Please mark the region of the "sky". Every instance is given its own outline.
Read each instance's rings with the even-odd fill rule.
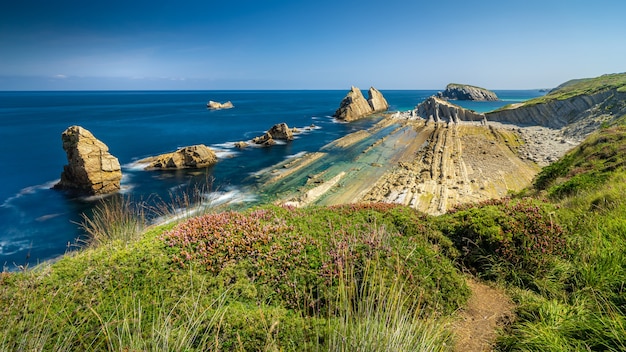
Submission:
[[[0,9],[0,90],[56,90],[283,89],[348,89],[351,85],[384,89],[443,89],[448,82],[465,83],[493,89],[521,89],[552,88],[568,80],[626,71],[626,0],[529,0],[521,1],[463,0],[433,1],[409,0],[253,0],[177,0],[115,0],[99,1],[77,0],[4,1]]]

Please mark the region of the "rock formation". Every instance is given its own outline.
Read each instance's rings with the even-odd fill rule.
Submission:
[[[380,112],[388,110],[389,106],[386,100],[383,96],[382,93],[373,87],[370,87],[368,94],[368,102],[373,112]]]
[[[573,96],[566,99],[548,99],[544,102],[539,104],[519,104],[503,108],[486,114],[488,120],[507,123],[511,123],[523,126],[536,125],[557,129],[564,128],[564,135],[580,138],[597,129],[602,123],[626,114],[626,92],[621,92],[616,89],[612,89],[590,94],[582,94]]]
[[[368,90],[368,100],[366,100],[360,90],[352,85],[351,89],[341,102],[339,107],[333,116],[346,121],[353,121],[372,114],[376,112],[384,111],[388,109],[388,103],[379,91],[372,87]]]
[[[234,106],[231,101],[228,101],[224,103],[221,103],[213,101],[209,101],[207,104],[207,108],[215,110],[220,109],[226,109],[233,108]]]
[[[256,137],[252,140],[253,143],[258,144],[265,146],[270,146],[276,143],[275,140],[283,140],[290,141],[294,139],[293,132],[286,123],[280,123],[275,125],[262,136]]]
[[[60,182],[53,187],[56,189],[65,189],[85,195],[100,195],[115,192],[119,190],[122,176],[120,164],[117,158],[112,155],[108,152],[108,147],[102,142],[94,137],[92,133],[80,126],[71,126],[62,133],[63,148],[67,154],[68,164],[64,166]]]
[[[437,122],[442,122],[457,123],[461,121],[484,121],[486,116],[450,103],[447,101],[434,96],[431,96],[417,106],[415,110],[415,114],[420,117],[427,120]]]
[[[456,100],[463,100],[486,101],[495,101],[500,100],[495,93],[484,88],[461,84],[448,84],[444,92],[439,92],[437,95],[438,98]]]
[[[202,168],[210,166],[217,163],[217,158],[214,152],[208,147],[202,144],[182,148],[174,152],[147,158],[140,160],[139,163],[150,163],[145,169],[173,169],[196,168]]]

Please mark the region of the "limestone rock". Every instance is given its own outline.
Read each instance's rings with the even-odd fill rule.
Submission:
[[[270,146],[276,144],[275,140],[283,140],[290,141],[294,139],[293,134],[294,130],[290,129],[286,123],[280,123],[275,125],[263,135],[252,139],[252,143],[259,144],[265,146]]]
[[[293,132],[288,126],[286,123],[281,123],[273,126],[268,132],[274,139],[279,140],[289,140],[287,141],[293,140]]]
[[[387,102],[382,93],[373,87],[370,87],[368,93],[369,99],[368,97],[368,102],[371,108],[373,113],[380,112],[388,110],[389,106]]]
[[[334,117],[348,121],[352,121],[368,115],[372,113],[372,109],[368,102],[362,94],[361,90],[356,87],[352,86],[351,89],[343,99],[340,104],[340,107],[335,111]]]
[[[221,103],[213,101],[209,101],[207,104],[207,108],[215,110],[220,109],[226,109],[233,108],[234,106],[231,101],[228,101],[224,103]]]
[[[139,163],[150,163],[145,169],[173,169],[196,168],[202,168],[210,166],[217,163],[217,158],[214,152],[208,147],[202,144],[198,145],[188,146],[171,153],[168,153],[140,160]]]
[[[253,143],[265,146],[270,146],[275,144],[276,143],[272,136],[269,132],[267,132],[263,135],[258,137],[253,138],[252,141]]]
[[[598,128],[603,122],[626,114],[626,105],[622,102],[626,101],[626,93],[615,89],[611,89],[593,94],[583,94],[574,96],[561,100],[557,99],[538,104],[519,104],[494,111],[486,114],[488,120],[507,123],[511,123],[523,126],[532,125],[537,125],[557,129],[565,128],[564,133],[569,137],[582,138]],[[612,111],[606,107],[613,107]]]
[[[484,88],[469,85],[461,84],[448,84],[444,92],[439,92],[437,95],[438,98],[456,100],[463,100],[486,101],[498,101],[499,99],[495,93]]]
[[[240,142],[235,142],[234,145],[236,148],[241,149],[246,148],[248,145],[249,144],[243,141],[238,141]]]
[[[457,123],[461,121],[485,121],[485,115],[457,106],[435,96],[431,96],[417,106],[415,110],[415,114],[426,120],[437,122],[442,122]]]
[[[64,166],[60,182],[53,187],[59,189],[64,189],[87,195],[100,195],[115,192],[119,190],[122,176],[120,164],[117,158],[110,154],[106,145],[102,142],[94,137],[92,133],[80,126],[71,126],[62,133],[63,148],[67,154],[68,164]]]

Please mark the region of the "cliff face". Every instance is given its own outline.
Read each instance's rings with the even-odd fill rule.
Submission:
[[[339,107],[333,116],[346,121],[353,121],[372,114],[378,112],[384,111],[388,109],[388,103],[379,91],[372,87],[368,90],[368,100],[365,99],[360,89],[356,87],[352,86],[351,89],[341,102]]]
[[[437,95],[438,98],[456,100],[464,100],[487,101],[495,101],[500,100],[495,93],[484,88],[469,85],[457,84],[448,84],[444,92],[439,92]]]
[[[583,94],[560,100],[558,99],[548,100],[539,104],[525,104],[511,107],[507,109],[486,113],[487,120],[520,125],[537,125],[557,129],[564,128],[564,133],[582,137],[598,128],[602,123],[626,114],[626,93],[619,92],[615,88],[589,95]]]
[[[426,120],[437,122],[444,122],[457,123],[461,121],[482,121],[486,118],[484,114],[480,114],[475,112],[450,103],[444,100],[434,96],[431,96],[417,106],[415,110],[416,115]]]

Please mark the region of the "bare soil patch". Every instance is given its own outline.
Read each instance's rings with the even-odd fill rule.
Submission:
[[[468,284],[472,293],[467,305],[460,313],[458,318],[453,324],[453,331],[456,337],[456,343],[454,347],[454,351],[492,351],[495,339],[500,328],[511,323],[514,319],[514,304],[509,297],[505,294],[503,290],[495,288],[480,282],[475,279],[469,279]]]

